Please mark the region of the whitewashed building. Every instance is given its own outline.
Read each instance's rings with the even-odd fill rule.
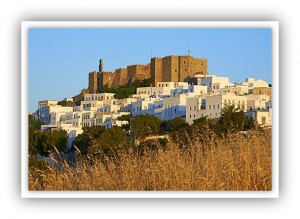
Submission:
[[[52,120],[51,119],[51,114],[54,113],[62,113],[71,112],[73,111],[73,107],[69,107],[65,106],[57,105],[58,101],[50,100],[46,100],[44,101],[39,101],[38,104],[38,110],[37,112],[38,116],[38,120],[44,122],[45,124],[49,124]],[[55,120],[52,121],[56,121],[56,118]]]
[[[231,105],[232,105],[237,109],[243,110],[245,113],[247,109],[247,95],[243,96],[241,96],[235,95],[231,93],[225,94],[217,94],[211,93],[213,94],[209,94],[202,96],[188,98],[186,104],[186,122],[190,124],[192,124],[194,120],[203,117],[213,118],[217,118],[221,116],[221,110],[225,107]]]
[[[231,87],[233,84],[230,82],[228,77],[218,77],[214,75],[208,75],[205,77],[201,78],[201,85],[207,87],[207,92],[209,92],[223,88]]]

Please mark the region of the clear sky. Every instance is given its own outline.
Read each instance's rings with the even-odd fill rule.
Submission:
[[[28,55],[29,67],[28,72],[29,112],[36,112],[38,100],[61,100],[66,97],[71,97],[80,93],[81,89],[88,87],[88,73],[97,70],[100,57],[104,60],[104,71],[113,71],[118,68],[122,68],[134,64],[145,64],[150,63],[151,53],[155,57],[162,57],[170,55],[186,55],[189,46],[192,56],[198,58],[203,57],[208,59],[208,72],[215,75],[229,77],[231,82],[244,81],[248,77],[265,80],[272,84],[272,30],[268,28],[147,28],[30,28],[28,38]]]

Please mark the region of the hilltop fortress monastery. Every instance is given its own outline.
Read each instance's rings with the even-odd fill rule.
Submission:
[[[161,58],[151,58],[151,63],[144,65],[130,65],[125,68],[116,69],[115,72],[105,72],[103,69],[103,59],[99,60],[99,71],[89,72],[89,85],[88,89],[83,89],[80,94],[72,98],[65,98],[66,107],[62,105],[62,101],[52,100],[44,100],[38,102],[38,109],[33,115],[35,120],[44,122],[41,128],[43,130],[57,130],[62,129],[67,131],[69,137],[68,146],[70,148],[72,142],[78,134],[82,133],[84,128],[96,125],[100,125],[109,128],[115,125],[121,126],[129,122],[117,119],[123,115],[129,115],[136,116],[144,114],[148,114],[156,117],[162,120],[170,121],[177,117],[181,117],[189,124],[193,124],[194,120],[204,117],[212,118],[219,118],[222,113],[222,109],[227,106],[232,106],[236,109],[242,110],[246,115],[256,120],[257,123],[262,126],[272,126],[272,89],[267,82],[260,79],[247,78],[245,82],[230,83],[229,77],[222,77],[210,74],[208,75],[207,66],[208,68],[207,59],[201,58],[194,58],[190,55],[180,56],[171,55]],[[120,86],[128,85],[137,80],[151,79],[150,87],[137,87],[136,93],[126,98],[120,99],[115,98],[115,93],[108,93],[102,88],[116,88]]]
[[[111,88],[115,88],[129,84],[137,80],[142,80],[146,79],[151,78],[153,86],[156,86],[156,82],[191,82],[195,74],[200,75],[206,76],[208,73],[207,68],[208,66],[207,59],[203,58],[195,58],[190,55],[178,56],[171,55],[161,58],[156,58],[158,57],[151,58],[151,63],[144,65],[139,64],[135,65],[130,65],[125,68],[119,68],[114,71],[116,72],[104,72],[104,62],[101,58],[99,61],[99,71],[94,71],[89,73],[89,82],[88,91],[90,94],[94,93],[98,93],[102,88],[106,87]]]

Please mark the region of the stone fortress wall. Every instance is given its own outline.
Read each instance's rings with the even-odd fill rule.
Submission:
[[[152,83],[154,87],[157,82],[190,82],[196,73],[197,74],[207,75],[208,73],[207,69],[208,65],[207,59],[203,58],[195,58],[189,55],[181,56],[170,55],[162,58],[157,57],[151,58],[151,63],[144,65],[140,64],[130,65],[125,68],[119,68],[114,71],[116,72],[104,72],[104,63],[102,59],[100,59],[99,64],[99,71],[94,71],[89,73],[89,85],[88,89],[90,93],[95,93],[99,92],[102,88],[106,87],[111,88],[116,88],[120,86],[124,86],[137,80],[142,80],[152,78]]]

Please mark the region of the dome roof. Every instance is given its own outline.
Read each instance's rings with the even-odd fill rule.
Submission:
[[[202,73],[198,72],[194,74],[194,78],[200,78],[205,77]]]

